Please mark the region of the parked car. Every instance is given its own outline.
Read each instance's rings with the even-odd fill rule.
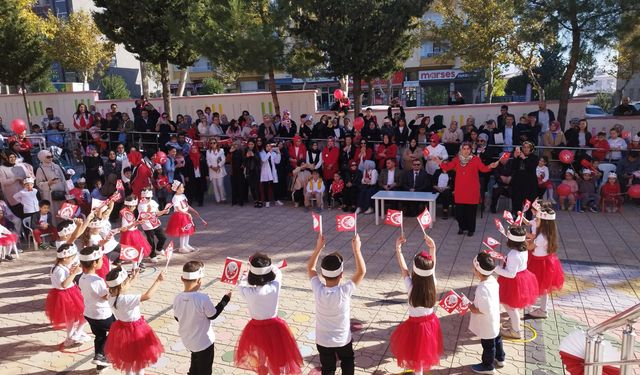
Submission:
[[[609,116],[600,106],[594,105],[586,105],[585,112],[586,117],[600,117]]]

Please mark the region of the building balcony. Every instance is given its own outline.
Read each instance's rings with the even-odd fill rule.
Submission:
[[[442,53],[437,53],[427,53],[423,54],[420,58],[420,67],[427,67],[431,68],[440,67],[450,67],[455,65],[455,59],[449,59],[443,60],[439,57]]]

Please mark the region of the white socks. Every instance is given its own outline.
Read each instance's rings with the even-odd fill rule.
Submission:
[[[549,294],[543,294],[540,299],[540,310],[547,312],[547,308],[548,304]]]
[[[520,332],[520,316],[519,309],[515,309],[508,307],[505,306],[506,311],[509,317],[512,329],[516,332]]]
[[[187,249],[186,245],[188,241],[188,236],[181,236],[179,239],[180,245],[178,246],[182,249]]]

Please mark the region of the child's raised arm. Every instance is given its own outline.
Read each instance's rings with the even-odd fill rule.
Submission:
[[[429,249],[429,254],[433,260],[434,266],[435,268],[436,262],[436,246],[434,240],[429,236],[425,234],[424,239],[426,244]]]
[[[407,265],[402,253],[402,246],[405,242],[406,244],[406,239],[402,236],[400,236],[396,241],[396,249],[395,247],[396,253],[396,258],[399,265],[402,277],[404,278],[409,276],[409,273]]]
[[[325,245],[325,240],[323,235],[319,233],[318,236],[316,245],[310,258],[307,264],[307,272],[310,279],[317,276],[316,267],[319,256],[321,252]]]
[[[352,276],[351,281],[357,286],[363,279],[366,273],[366,267],[364,259],[361,252],[361,243],[359,235],[356,233],[352,240],[352,248],[354,256],[356,263],[356,273]]]
[[[160,282],[164,280],[164,277],[166,273],[166,271],[162,270],[164,271],[160,272],[158,276],[150,288],[141,296],[140,301],[145,301],[150,299],[155,292],[159,286]]]

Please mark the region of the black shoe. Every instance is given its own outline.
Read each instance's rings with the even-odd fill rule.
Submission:
[[[458,235],[463,235],[464,234],[464,230],[460,229],[459,228]]]
[[[100,367],[103,367],[103,369],[110,366],[110,364],[106,357],[102,354],[97,354],[94,356],[94,360],[93,358],[92,363],[97,365],[98,369],[100,369]]]
[[[471,237],[475,234],[474,233],[473,231],[469,231],[467,234],[467,236]]]
[[[10,255],[6,255],[4,259],[4,260],[8,261],[12,261],[15,259]]]

